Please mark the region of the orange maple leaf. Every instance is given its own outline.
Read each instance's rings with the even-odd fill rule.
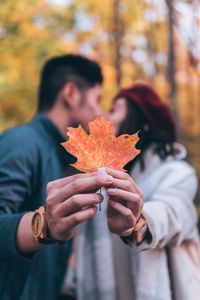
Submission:
[[[112,168],[118,170],[124,170],[123,168],[128,162],[136,157],[141,151],[134,147],[139,140],[138,133],[132,135],[124,134],[118,137],[114,137],[114,124],[108,121],[101,116],[97,116],[93,121],[89,123],[90,134],[88,135],[80,125],[78,128],[69,127],[67,133],[69,138],[67,142],[62,143],[62,146],[70,153],[77,158],[77,162],[71,165],[82,172],[92,172],[102,167],[107,167]]]

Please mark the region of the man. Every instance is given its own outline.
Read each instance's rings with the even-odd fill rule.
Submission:
[[[87,131],[88,122],[100,113],[99,102],[101,98],[103,77],[99,65],[93,61],[78,55],[67,55],[50,59],[45,65],[42,71],[39,90],[38,113],[29,123],[7,130],[0,138],[0,237],[1,241],[0,254],[0,299],[5,300],[28,300],[32,299],[39,300],[54,300],[58,299],[71,248],[71,241],[77,225],[93,217],[97,211],[96,205],[102,202],[102,196],[94,192],[103,186],[108,187],[113,184],[115,173],[110,175],[105,171],[88,174],[82,174],[66,177],[65,171],[72,159],[59,144],[65,139],[66,126],[76,126],[80,123]],[[135,219],[131,217],[132,223],[123,228],[124,236],[130,234]],[[118,229],[112,220],[108,225],[113,232],[122,233],[122,225]],[[119,182],[125,184],[129,179],[125,178]],[[141,199],[138,203],[141,212]],[[133,186],[133,193],[137,193]]]

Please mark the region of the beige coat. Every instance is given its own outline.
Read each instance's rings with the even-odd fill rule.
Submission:
[[[146,168],[144,173],[140,173],[138,165],[132,172],[131,175],[136,181],[143,192],[145,202],[143,212],[148,224],[149,229],[152,235],[152,240],[149,244],[145,241],[138,247],[131,245],[134,251],[138,252],[137,263],[134,264],[137,281],[135,285],[138,295],[144,294],[144,298],[136,298],[139,299],[150,299],[145,296],[145,292],[154,295],[157,289],[157,295],[163,292],[163,299],[167,299],[166,294],[166,283],[169,279],[172,292],[171,299],[180,300],[196,300],[200,299],[200,250],[199,237],[197,229],[197,213],[193,203],[197,190],[198,185],[195,170],[182,159],[185,155],[184,146],[178,145],[179,151],[176,161],[170,157],[164,163],[150,151],[147,152],[145,158]]]

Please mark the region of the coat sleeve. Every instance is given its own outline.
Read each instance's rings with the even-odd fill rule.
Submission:
[[[20,209],[23,203],[30,198],[33,170],[33,162],[34,160],[29,141],[30,137],[25,136],[24,133],[16,129],[12,129],[5,133],[0,138],[0,239],[1,243],[0,252],[0,260],[10,259],[11,258],[21,256],[17,248],[16,241],[16,235],[17,227],[24,213]]]
[[[143,214],[147,222],[149,233],[150,231],[151,239],[145,240],[138,246],[133,243],[131,245],[135,251],[140,251],[154,249],[159,249],[165,247],[166,245],[179,246],[182,242],[192,238],[194,230],[197,226],[198,218],[195,206],[193,202],[198,188],[198,182],[195,170],[186,163],[181,161],[177,162],[174,162],[174,165],[165,176],[150,200],[144,204]]]

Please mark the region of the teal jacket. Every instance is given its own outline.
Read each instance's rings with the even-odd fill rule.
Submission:
[[[41,250],[26,256],[22,255],[17,248],[16,241],[16,230],[19,222],[24,213],[28,211],[33,211],[40,206],[45,204],[45,198],[46,186],[48,182],[65,176],[65,170],[71,158],[59,144],[64,139],[52,122],[44,114],[37,114],[30,123],[7,130],[0,137],[0,300],[56,300],[60,291],[63,278],[67,267],[67,263],[71,248],[71,241],[67,242],[62,246],[58,243],[48,246]]]

